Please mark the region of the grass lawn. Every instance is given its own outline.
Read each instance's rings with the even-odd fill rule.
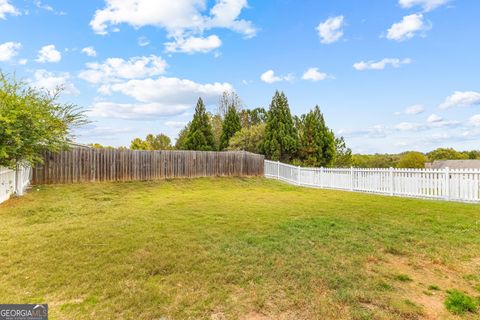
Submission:
[[[85,184],[34,188],[24,197],[10,200],[0,206],[0,303],[49,303],[50,319],[368,319],[479,319],[480,309],[455,315],[446,309],[447,290],[457,290],[470,296],[476,304],[480,295],[480,206],[379,196],[335,191],[300,188],[262,179],[206,179],[150,182]],[[450,301],[463,301],[456,292]]]

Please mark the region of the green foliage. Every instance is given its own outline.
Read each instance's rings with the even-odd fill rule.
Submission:
[[[242,128],[240,131],[236,132],[234,136],[230,139],[229,144],[228,150],[241,150],[248,151],[254,153],[261,153],[262,149],[262,144],[264,136],[265,128],[265,124],[259,124],[254,126],[246,127]]]
[[[400,155],[392,154],[354,154],[352,157],[352,164],[354,167],[365,168],[383,168],[396,167],[400,159]]]
[[[13,167],[20,161],[29,163],[33,165],[43,160],[43,152],[48,151],[56,152],[68,148],[72,137],[70,132],[73,128],[87,123],[86,118],[76,105],[60,103],[58,99],[62,89],[57,89],[53,93],[41,91],[30,87],[24,83],[0,73],[0,166]]]
[[[211,151],[216,149],[215,144],[214,137],[208,115],[206,111],[205,106],[202,99],[199,98],[195,109],[195,113],[188,132],[184,146],[187,150],[192,150]]]
[[[440,291],[440,287],[437,285],[429,285],[428,288],[428,290],[435,291]]]
[[[145,141],[139,138],[136,138],[132,140],[130,145],[130,149],[135,150],[148,150],[149,148],[148,143]]]
[[[169,137],[164,134],[152,135],[154,134],[148,134],[145,140],[139,139],[141,138],[136,138],[131,141],[130,149],[135,150],[171,150],[172,148],[171,141]]]
[[[477,308],[477,304],[475,300],[471,297],[462,292],[455,290],[447,291],[447,298],[445,301],[445,306],[450,312],[454,314],[461,315],[467,312],[476,313]]]
[[[352,150],[346,146],[346,145],[345,141],[343,137],[335,137],[335,158],[332,166],[335,167],[341,168],[350,167],[352,166]]]
[[[289,162],[297,152],[299,143],[297,133],[294,126],[287,99],[284,93],[276,91],[269,108],[265,132],[265,136],[263,144],[263,150],[265,155],[268,159],[277,160],[284,162]]]
[[[423,168],[425,167],[425,163],[427,159],[425,155],[422,153],[413,151],[411,152],[407,152],[402,155],[397,165],[398,168]]]
[[[222,134],[223,121],[221,116],[217,114],[213,115],[213,114],[207,112],[207,113],[209,117],[210,123],[212,127],[212,130],[214,138],[215,149],[218,149],[219,144],[220,146],[220,141]]]
[[[466,153],[459,152],[452,148],[439,148],[437,149],[432,151],[427,154],[427,156],[430,161],[439,160],[460,160],[469,159],[469,157]]]
[[[185,145],[186,141],[190,128],[191,122],[189,122],[185,127],[181,129],[176,140],[175,147],[175,149],[180,150],[186,150],[186,146]]]
[[[480,150],[474,150],[470,151],[467,151],[463,153],[466,154],[468,158],[468,159],[475,160],[480,160]]]
[[[89,146],[96,149],[116,149],[112,146],[105,146],[101,144],[97,143],[92,143],[87,146]]]
[[[307,114],[302,116],[297,122],[300,144],[298,155],[304,165],[316,167],[332,165],[335,155],[335,139],[332,131],[326,126],[323,115],[317,105],[316,107]]]
[[[264,108],[257,108],[253,109],[245,109],[240,111],[240,115],[241,125],[243,127],[248,127],[258,125],[266,122],[268,113],[267,112]]]
[[[241,130],[240,118],[234,105],[231,105],[228,109],[227,113],[223,122],[221,138],[220,139],[219,150],[224,150],[229,146],[229,142],[231,138],[235,135],[235,133]]]

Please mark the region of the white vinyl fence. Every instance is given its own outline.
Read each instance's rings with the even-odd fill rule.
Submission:
[[[23,195],[30,183],[31,175],[31,168],[27,166],[27,167],[20,166],[18,170],[13,170],[6,168],[0,166],[0,203],[1,203],[9,199],[11,195],[15,194],[19,196]]]
[[[293,184],[301,186],[345,190],[405,197],[424,198],[450,201],[471,202],[480,203],[480,169],[419,169],[347,168],[306,168],[265,160],[265,177],[281,180]]]

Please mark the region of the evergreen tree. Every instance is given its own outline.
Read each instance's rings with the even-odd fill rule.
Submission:
[[[189,150],[195,150],[208,151],[215,150],[214,136],[212,130],[208,115],[206,111],[205,106],[202,99],[199,98],[195,109],[195,113],[189,129],[189,131],[185,143],[185,148]]]
[[[298,147],[298,138],[296,130],[294,126],[287,99],[284,93],[276,91],[269,108],[265,132],[265,136],[263,144],[263,151],[268,159],[277,160],[288,162],[292,159],[296,152]]]
[[[317,106],[306,115],[302,116],[299,133],[300,143],[299,156],[303,163],[308,166],[327,166],[331,165],[335,157],[335,140],[333,132],[326,126],[324,118],[318,106]]]
[[[231,105],[228,109],[227,113],[226,113],[224,122],[223,122],[221,138],[220,139],[219,150],[225,150],[229,145],[230,138],[234,136],[236,132],[240,131],[241,127],[240,118],[234,105]]]
[[[185,150],[187,149],[186,146],[185,146],[188,135],[190,128],[191,122],[190,122],[182,129],[181,129],[176,140],[175,147],[175,149],[180,150]]]

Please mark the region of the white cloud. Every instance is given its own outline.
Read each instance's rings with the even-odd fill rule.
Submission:
[[[344,16],[337,16],[333,17],[327,19],[326,21],[322,22],[318,25],[316,29],[320,38],[321,38],[321,43],[326,44],[334,43],[339,40],[343,35],[343,29],[342,29],[344,22]]]
[[[440,104],[439,109],[448,109],[454,107],[480,105],[480,93],[472,91],[466,91],[462,92],[460,91],[456,91],[451,95],[446,98],[444,102]]]
[[[267,83],[271,84],[275,82],[286,81],[292,81],[294,78],[292,74],[289,74],[285,76],[276,76],[273,70],[269,70],[265,72],[260,76],[261,80]]]
[[[0,61],[7,61],[9,60],[18,54],[18,52],[22,47],[21,43],[15,42],[7,42],[0,45]]]
[[[87,137],[115,137],[119,134],[134,132],[133,128],[123,127],[115,127],[101,126],[97,126],[92,124],[88,124],[81,127],[76,130],[76,136]]]
[[[189,37],[185,39],[179,38],[172,42],[165,43],[165,47],[167,52],[182,52],[191,54],[198,52],[205,53],[220,47],[222,43],[219,37],[215,35],[211,35],[205,38],[201,37]]]
[[[165,125],[169,127],[174,128],[176,129],[185,127],[187,124],[187,122],[183,121],[167,121],[166,120]]]
[[[401,22],[396,23],[395,22],[387,32],[387,38],[391,40],[400,41],[413,38],[418,32],[423,32],[429,30],[432,25],[425,23],[423,14],[411,14],[413,15],[404,16]]]
[[[402,122],[395,126],[396,129],[402,131],[416,131],[420,130],[423,126],[421,124],[408,122]]]
[[[84,80],[94,84],[104,83],[117,81],[121,79],[130,79],[150,77],[165,73],[165,70],[168,64],[162,58],[154,55],[146,57],[133,57],[128,60],[125,60],[121,58],[109,58],[104,61],[104,63],[87,63],[86,65],[87,69],[80,72],[79,77]]]
[[[87,47],[86,47],[81,50],[81,52],[87,55],[88,56],[92,57],[96,57],[97,53],[95,49],[91,46]]]
[[[150,42],[148,38],[144,36],[142,36],[137,39],[137,41],[138,45],[142,47],[147,46],[151,43]]]
[[[325,73],[319,72],[318,68],[310,68],[306,71],[305,71],[302,77],[303,80],[320,81],[324,80],[329,76]]]
[[[341,135],[345,137],[359,137],[378,138],[382,138],[386,137],[389,130],[386,126],[382,124],[379,124],[365,129],[351,130],[353,129],[343,130],[339,130],[337,135]]]
[[[435,114],[431,114],[427,119],[427,122],[430,123],[437,123],[443,120],[443,118]]]
[[[429,123],[430,128],[431,127],[439,128],[450,127],[456,127],[461,125],[462,123],[459,121],[451,120],[453,121],[442,120],[440,120],[435,122]]]
[[[15,15],[20,15],[20,13],[17,8],[15,8],[11,3],[10,5],[9,0],[0,0],[0,19],[6,19],[6,15],[8,14]]]
[[[247,8],[248,6],[247,0],[217,0],[216,4],[210,11],[211,18],[207,19],[206,28],[213,28],[218,27],[227,28],[243,34],[247,38],[255,37],[257,30],[250,21],[243,20],[238,18],[243,8]]]
[[[17,62],[21,65],[26,65],[28,62],[28,60],[26,59],[21,59]]]
[[[430,11],[434,9],[443,5],[447,4],[451,0],[399,0],[399,5],[404,8],[411,8],[415,6],[420,6],[422,7],[424,11]]]
[[[63,92],[67,94],[74,95],[78,95],[81,93],[70,80],[70,74],[67,72],[57,74],[41,69],[35,71],[34,75],[34,79],[30,81],[31,85],[40,89],[44,89],[51,92],[59,88],[63,88]]]
[[[189,109],[192,105],[180,104],[172,105],[157,103],[126,103],[104,102],[96,102],[91,106],[91,110],[86,113],[92,117],[101,117],[123,119],[145,119],[169,116],[177,115]]]
[[[190,80],[171,77],[160,77],[155,79],[150,78],[142,80],[131,80],[126,82],[114,84],[110,87],[112,91],[121,93],[142,102],[160,102],[166,105],[180,103],[188,104],[200,97],[205,98],[207,102],[209,98],[216,98],[222,95],[226,91],[232,91],[233,87],[228,83],[222,83],[200,84]]]
[[[175,40],[166,46],[168,47],[175,43],[197,39],[204,39],[201,48],[205,48],[205,38],[201,37],[204,31],[216,28],[226,28],[242,34],[247,38],[255,36],[257,31],[251,22],[239,18],[242,10],[248,7],[247,0],[216,0],[215,4],[207,13],[208,5],[207,0],[176,0],[174,4],[168,0],[106,0],[106,7],[97,11],[89,24],[97,34],[107,34],[109,26],[114,26],[125,23],[137,28],[145,26],[156,26],[167,30],[167,37]],[[219,41],[212,42],[214,38],[209,37],[211,41],[207,47],[219,46]],[[192,52],[194,51],[174,50],[184,52]]]
[[[56,51],[55,45],[46,45],[39,50],[37,58],[35,61],[39,63],[45,63],[49,62],[54,63],[59,62],[61,59],[61,54],[57,49]]]
[[[416,115],[424,112],[425,110],[425,108],[421,105],[418,104],[410,106],[405,109],[405,114],[410,115]]]
[[[98,102],[93,105],[89,115],[97,117],[110,117],[126,119],[146,119],[154,117],[159,117],[176,115],[184,112],[192,108],[195,104],[198,98],[201,97],[207,105],[216,103],[218,99],[224,91],[232,91],[233,87],[228,83],[219,83],[201,84],[185,79],[162,77],[155,79],[149,78],[141,80],[131,80],[120,83],[112,84],[110,88],[112,92],[120,93],[136,100],[135,103]]]
[[[354,68],[359,71],[370,70],[381,70],[385,69],[386,66],[390,65],[395,68],[399,68],[400,66],[405,64],[409,64],[413,61],[410,60],[412,59],[406,58],[402,60],[397,58],[386,58],[379,61],[362,61],[358,62],[353,65]]]
[[[469,123],[474,126],[476,127],[480,127],[480,114],[477,114],[473,116],[469,119]]]

